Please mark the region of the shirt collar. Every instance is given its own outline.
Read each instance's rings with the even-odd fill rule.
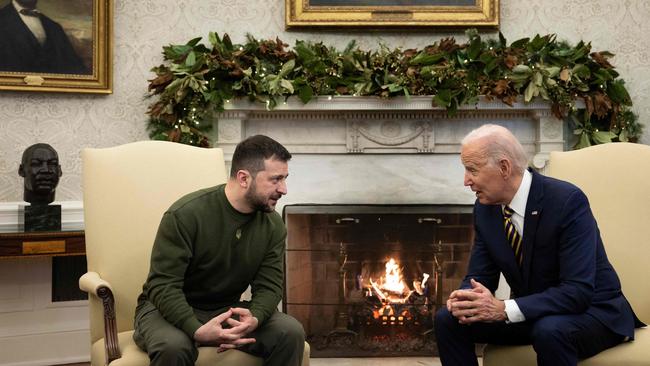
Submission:
[[[26,8],[20,5],[17,1],[13,0],[12,1],[12,3],[14,7],[19,14],[20,16],[20,12],[22,9],[26,9]]]
[[[530,189],[532,182],[532,174],[526,169],[523,174],[521,183],[515,195],[511,201],[508,205],[514,212],[522,217],[524,217],[528,197]]]

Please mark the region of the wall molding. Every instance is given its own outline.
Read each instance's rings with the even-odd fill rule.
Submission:
[[[75,331],[66,331],[51,333],[34,334],[25,336],[13,337],[0,337],[0,349],[5,350],[13,350],[10,352],[3,352],[0,356],[0,363],[4,366],[44,366],[73,363],[89,362],[90,358],[90,337],[89,330],[77,330]]]

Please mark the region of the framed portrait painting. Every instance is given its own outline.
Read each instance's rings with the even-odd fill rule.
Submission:
[[[94,93],[112,93],[112,0],[0,0],[0,90]]]
[[[387,28],[460,27],[499,27],[499,0],[285,0],[285,22],[288,29],[300,27],[364,27]]]

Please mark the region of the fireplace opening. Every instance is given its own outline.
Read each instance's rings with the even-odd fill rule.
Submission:
[[[455,205],[290,205],[284,207],[284,217],[288,229],[285,280],[284,311],[298,319],[304,326],[314,357],[437,356],[432,316],[453,290],[457,288],[466,270],[473,234],[471,206]]]

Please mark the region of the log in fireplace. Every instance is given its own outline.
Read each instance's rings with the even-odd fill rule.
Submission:
[[[304,326],[314,357],[397,356],[436,355],[432,316],[451,292],[459,285],[466,268],[473,235],[471,205],[301,205],[284,206],[284,215],[288,230],[284,311],[298,319]]]

